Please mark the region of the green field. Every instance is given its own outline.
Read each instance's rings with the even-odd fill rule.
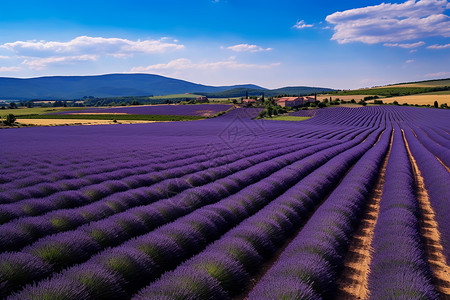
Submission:
[[[447,79],[433,80],[422,81],[416,82],[405,83],[393,84],[386,87],[435,87],[450,86],[450,78],[445,78]]]
[[[265,118],[265,120],[269,120],[286,121],[301,121],[309,119],[310,117],[291,116],[274,116],[271,118]]]
[[[445,91],[449,91],[450,87],[445,87],[388,87],[364,89],[344,91],[340,91],[328,94],[341,95],[375,95],[387,97],[393,97],[413,95],[434,92]]]
[[[450,95],[450,90],[446,90],[448,91],[440,91],[427,93],[419,94],[422,95]]]
[[[198,120],[205,119],[205,117],[199,116],[191,116],[169,115],[138,115],[116,114],[66,114],[64,115],[23,115],[18,118],[29,119],[73,119],[96,120],[129,120],[152,121],[181,121]]]
[[[0,109],[0,117],[5,118],[7,114],[12,114],[16,116],[33,115],[48,113],[51,113],[60,111],[81,110],[85,108],[81,107],[60,107],[56,108],[50,107],[36,107],[32,108],[28,108],[6,109]]]

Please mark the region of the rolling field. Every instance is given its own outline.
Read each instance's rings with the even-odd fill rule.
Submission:
[[[0,131],[2,141],[0,167],[0,298],[15,299],[356,299],[442,299],[450,296],[450,168],[450,111],[440,109],[388,106],[373,106],[357,108],[338,107],[295,112],[293,116],[310,118],[299,122],[275,122],[253,119],[261,109],[236,108],[219,117],[199,121],[127,125],[5,129]]]
[[[215,104],[198,104],[196,105],[155,105],[143,106],[123,107],[101,108],[87,108],[80,111],[70,111],[58,112],[54,114],[62,115],[82,113],[87,114],[121,114],[144,115],[172,115],[195,116],[201,116],[205,117],[212,116],[223,111],[226,111],[233,108],[233,105]]]

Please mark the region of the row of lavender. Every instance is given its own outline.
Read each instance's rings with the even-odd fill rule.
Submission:
[[[287,149],[275,150],[273,146],[263,147],[254,151],[253,155],[244,159],[237,156],[231,156],[227,165],[216,166],[203,170],[182,176],[186,173],[180,172],[177,168],[171,170],[172,178],[159,181],[154,180],[136,188],[126,191],[118,192],[100,199],[92,203],[71,209],[54,210],[40,216],[28,217],[23,217],[0,226],[0,232],[1,250],[15,250],[38,238],[54,233],[73,229],[83,224],[104,218],[137,206],[154,202],[160,199],[174,196],[182,191],[194,188],[222,178],[227,178],[223,185],[228,189],[238,183],[247,184],[252,180],[257,180],[257,176],[245,180],[241,178],[248,178],[252,168],[258,167],[264,169],[271,159],[278,157],[284,157],[291,151],[299,150],[317,144],[317,142],[307,142],[302,145],[292,146],[287,145]],[[187,165],[182,170],[194,171],[193,166]],[[239,175],[239,171],[246,171],[243,177]],[[176,178],[177,172],[180,177]]]
[[[334,169],[325,168],[336,182],[348,166],[348,160],[354,160],[365,151],[365,145],[369,145],[370,140],[358,146],[366,137],[366,134],[350,142],[334,146],[324,144],[322,150],[307,148],[311,157],[304,153],[296,158],[300,160],[269,176],[265,169],[262,173],[266,175],[263,180],[246,188],[239,192],[203,209],[194,206],[192,213],[182,218],[119,246],[105,251],[91,258],[81,265],[67,270],[36,286],[27,288],[15,297],[31,297],[54,290],[56,286],[75,297],[80,293],[79,285],[86,276],[99,276],[100,284],[94,288],[84,285],[83,290],[91,297],[96,298],[101,296],[112,297],[128,294],[153,277],[149,276],[142,278],[135,278],[140,274],[129,274],[131,269],[145,270],[155,276],[188,258],[199,251],[222,234],[266,205],[274,198],[297,182],[307,174],[326,162],[331,158],[344,151],[346,157],[339,173]],[[132,264],[132,267],[118,270],[108,264],[104,257],[115,258],[123,263]],[[114,281],[114,287],[106,289],[101,284],[113,284],[104,276],[115,272],[124,271]],[[230,214],[232,219],[225,222],[220,218],[205,217],[205,212],[221,210],[220,216],[223,218]],[[172,240],[173,247],[165,249],[158,241],[162,238]],[[172,256],[169,262],[164,259],[164,251],[168,251]],[[146,259],[138,259],[136,252],[146,254]],[[379,132],[372,134],[371,139],[372,144],[378,136]],[[144,261],[152,261],[154,266],[147,265]],[[273,160],[274,165],[280,165],[280,161]],[[356,146],[356,150],[346,151]],[[310,191],[314,191],[307,183]],[[323,176],[321,171],[318,176]],[[113,291],[113,296],[108,293]],[[72,276],[81,277],[76,279]],[[193,207],[189,202],[188,206]]]
[[[249,278],[261,270],[261,263],[268,260],[310,216],[318,208],[294,241],[303,237],[304,243],[299,246],[306,258],[316,257],[316,269],[308,269],[307,260],[301,269],[282,271],[280,277],[274,266],[249,295],[254,298],[270,297],[271,290],[287,297],[303,293],[315,299],[330,296],[350,236],[355,229],[381,160],[387,149],[390,127],[385,131],[377,143],[377,138],[384,129],[385,121],[401,122],[414,156],[420,155],[425,161],[417,161],[422,169],[430,164],[429,171],[422,170],[433,206],[442,205],[442,211],[435,211],[443,238],[448,241],[448,222],[445,217],[448,209],[448,188],[443,183],[433,184],[433,169],[440,164],[442,178],[449,177],[443,162],[435,159],[432,142],[444,147],[449,135],[440,127],[446,123],[436,116],[438,127],[431,127],[429,122],[409,124],[413,131],[402,123],[411,118],[420,118],[425,113],[407,109],[373,108],[354,111],[342,117],[347,121],[335,122],[341,118],[324,110],[324,119],[319,116],[299,125],[281,125],[235,118],[240,125],[238,137],[253,138],[253,146],[230,147],[231,141],[221,153],[203,155],[210,139],[190,136],[206,147],[191,152],[192,141],[179,137],[179,131],[169,132],[166,126],[133,126],[141,137],[150,135],[156,138],[161,136],[160,128],[180,143],[168,156],[160,155],[148,160],[144,150],[136,160],[123,160],[120,166],[128,169],[123,177],[113,167],[89,176],[97,182],[87,182],[76,189],[111,183],[116,184],[126,178],[143,175],[152,170],[156,180],[119,190],[74,204],[70,209],[43,210],[35,216],[24,216],[0,226],[0,232],[7,250],[18,251],[1,254],[0,284],[3,296],[23,289],[11,298],[25,299],[63,296],[68,299],[124,298],[134,295],[138,298],[190,298],[227,297],[239,294],[250,283]],[[206,121],[211,132],[222,133],[229,121],[220,118]],[[327,195],[361,155],[362,157],[331,195]],[[182,156],[192,152],[195,158],[185,161]],[[30,199],[25,198],[12,200],[10,206]],[[186,127],[196,128],[201,122],[189,122]],[[292,243],[280,257],[290,261],[287,252]],[[10,180],[10,186],[4,191],[10,192],[16,180]],[[163,161],[170,163],[170,170],[163,167]],[[133,173],[142,163],[142,173]],[[109,129],[97,127],[103,134]],[[426,133],[422,136],[416,133],[419,129]],[[63,192],[57,191],[40,199]],[[151,286],[137,292],[152,281]],[[274,284],[283,278],[284,284]],[[272,139],[259,138],[265,134]],[[160,169],[152,167],[160,163]],[[97,171],[92,167],[88,173]]]
[[[82,261],[101,249],[108,246],[116,245],[130,238],[150,231],[154,228],[193,211],[212,201],[217,201],[224,197],[237,192],[248,184],[252,184],[301,158],[303,158],[330,147],[334,144],[331,142],[316,146],[312,143],[284,149],[288,153],[277,158],[273,156],[263,163],[252,166],[240,172],[236,172],[223,179],[215,181],[202,187],[192,188],[171,198],[163,199],[152,204],[134,203],[140,199],[135,196],[118,198],[116,203],[119,207],[131,202],[131,206],[143,205],[129,211],[124,209],[123,213],[115,214],[111,217],[88,225],[76,230],[51,236],[40,240],[29,246],[19,253],[7,253],[3,255],[2,259],[16,265],[19,271],[26,269],[22,259],[24,251],[27,255],[27,262],[34,262],[39,268],[29,272],[27,280],[36,279],[71,264]],[[18,282],[9,286],[13,290],[25,282]],[[92,213],[100,211],[96,201],[96,206]],[[306,150],[292,152],[297,148]],[[8,274],[12,279],[15,274]],[[45,271],[41,267],[43,262]],[[164,217],[158,216],[155,211]],[[255,189],[254,185],[249,189]]]

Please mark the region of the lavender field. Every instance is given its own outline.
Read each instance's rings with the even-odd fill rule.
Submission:
[[[298,122],[254,120],[260,109],[236,108],[217,118],[190,122],[9,129],[0,131],[0,299],[358,299],[438,299],[450,297],[450,111],[437,109],[391,106],[373,106],[357,108],[336,107],[317,110],[315,114],[300,110],[296,115],[310,114],[311,119]],[[131,107],[120,110],[108,109],[107,113],[135,113]],[[184,109],[202,109],[200,105],[180,106]],[[224,111],[230,106],[208,105]],[[149,113],[162,114],[155,105]]]
[[[100,113],[105,114],[126,114],[149,115],[176,115],[199,116],[212,116],[224,111],[231,109],[234,105],[220,104],[200,104],[198,105],[153,105],[143,106],[123,107],[101,108],[89,108],[77,111],[69,111],[54,113],[52,114],[76,114],[80,113],[87,114],[96,114]]]

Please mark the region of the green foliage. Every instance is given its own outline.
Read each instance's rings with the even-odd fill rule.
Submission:
[[[434,101],[434,107],[437,108],[439,107],[439,105],[437,101]]]
[[[393,97],[411,95],[425,93],[440,91],[446,91],[450,90],[450,86],[443,86],[439,87],[384,87],[367,89],[363,89],[344,91],[330,92],[337,95],[372,95],[373,99],[375,99],[373,95],[383,96],[388,97]],[[368,98],[364,100],[369,100]]]
[[[14,114],[8,114],[5,121],[3,121],[4,124],[10,126],[14,124],[16,120],[16,118]]]
[[[322,102],[320,102],[317,106],[320,108],[325,108],[327,106],[326,103]]]

